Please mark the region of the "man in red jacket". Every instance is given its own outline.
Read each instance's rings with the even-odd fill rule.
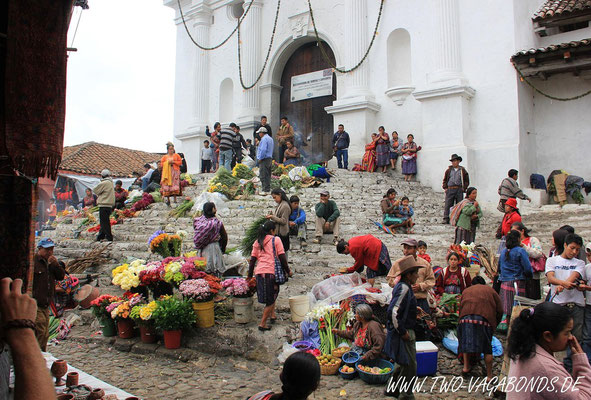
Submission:
[[[341,240],[337,245],[337,252],[340,254],[350,254],[355,260],[355,264],[346,270],[346,273],[361,272],[364,266],[368,266],[366,273],[368,281],[373,287],[376,276],[386,276],[391,267],[391,262],[387,247],[383,244],[381,240],[369,234],[362,236],[354,237],[347,241]]]

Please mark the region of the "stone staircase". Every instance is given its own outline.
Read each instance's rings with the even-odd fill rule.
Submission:
[[[312,243],[314,224],[312,209],[319,199],[319,193],[326,188],[337,203],[342,215],[341,236],[345,238],[370,233],[381,239],[388,246],[392,260],[402,257],[400,242],[408,235],[398,234],[394,237],[378,229],[372,221],[381,221],[380,201],[387,190],[392,187],[397,191],[399,197],[408,196],[415,211],[415,234],[409,236],[427,242],[434,265],[445,265],[446,252],[454,237],[454,227],[442,224],[443,194],[434,192],[417,182],[405,182],[398,173],[366,173],[337,170],[335,178],[317,188],[300,189],[297,193],[308,216],[308,246],[301,249],[298,240],[292,240],[292,247],[288,256],[294,275],[281,289],[277,304],[278,315],[284,322],[274,327],[272,336],[265,336],[256,330],[257,322],[242,326],[228,322],[214,328],[197,331],[185,342],[185,347],[203,350],[208,342],[214,341],[218,344],[210,350],[215,353],[243,355],[248,358],[266,362],[271,362],[280,350],[282,343],[296,339],[298,327],[289,320],[289,297],[306,293],[327,275],[337,272],[340,267],[353,265],[351,256],[338,254],[332,243],[332,236],[326,235],[322,245]],[[120,294],[122,290],[111,285],[110,270],[130,256],[151,260],[161,258],[149,253],[147,242],[150,235],[159,228],[171,233],[181,229],[189,233],[183,244],[185,252],[192,249],[192,218],[169,218],[170,207],[158,202],[134,218],[126,219],[123,224],[113,226],[114,241],[109,250],[110,262],[91,272],[100,274],[101,292]],[[523,209],[523,221],[542,242],[545,252],[549,250],[552,230],[569,223],[585,238],[591,238],[591,206],[568,205],[561,209],[557,206],[545,206],[541,209]],[[253,196],[249,199],[225,202],[230,210],[221,216],[229,236],[229,248],[238,245],[251,221],[272,211],[275,205],[271,197]],[[58,258],[65,259],[78,257],[97,245],[94,234],[83,232],[74,240],[75,225],[58,224],[57,229],[43,234],[54,238],[57,244],[55,253]],[[494,237],[501,215],[494,207],[488,207],[485,212],[476,240],[495,251],[499,243]],[[196,176],[196,185],[186,189],[185,195],[195,198],[205,189],[212,174]],[[260,316],[261,306],[255,302],[256,313]],[[89,313],[84,319],[89,323],[94,320]]]

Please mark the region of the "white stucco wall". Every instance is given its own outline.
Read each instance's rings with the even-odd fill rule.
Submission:
[[[591,37],[591,28],[540,38],[534,33],[531,17],[545,0],[515,0],[511,1],[485,0],[458,0],[459,14],[461,69],[468,84],[476,92],[471,100],[461,100],[453,97],[421,102],[409,95],[401,106],[397,105],[384,93],[388,88],[388,37],[395,29],[405,29],[410,35],[411,71],[409,86],[422,89],[429,85],[429,77],[435,70],[439,39],[436,30],[435,0],[412,2],[404,0],[387,0],[379,32],[366,64],[369,71],[369,89],[380,110],[370,116],[370,129],[357,128],[368,124],[356,124],[358,114],[350,113],[346,119],[334,113],[334,127],[343,121],[355,144],[350,150],[350,163],[358,162],[371,133],[383,124],[388,132],[397,130],[404,139],[409,132],[415,134],[415,141],[425,149],[419,155],[419,177],[421,182],[440,190],[442,176],[451,153],[461,153],[482,201],[496,202],[498,185],[511,167],[521,171],[521,186],[528,186],[529,173],[538,172],[546,175],[554,168],[564,168],[584,177],[591,172],[583,161],[589,145],[585,138],[589,133],[591,96],[579,101],[563,103],[551,101],[535,94],[519,80],[510,62],[510,56],[519,50]],[[314,40],[310,20],[306,37],[294,40],[289,18],[308,11],[307,2],[283,0],[274,45],[260,83],[259,113],[267,115],[274,131],[279,124],[279,87],[281,74],[286,61],[299,45]],[[238,117],[242,108],[244,92],[238,78],[237,42],[234,36],[227,44],[209,54],[208,120],[210,128],[220,115],[220,85],[224,79],[231,79],[233,84],[233,113]],[[194,90],[193,73],[196,50],[187,37],[183,25],[178,25],[174,131],[180,135],[191,123]],[[347,60],[347,35],[346,0],[324,1],[315,0],[313,4],[316,23],[321,36],[332,48],[339,66],[347,67],[358,60]],[[234,27],[236,20],[228,10],[229,1],[210,1],[214,23],[210,28],[209,45],[220,43]],[[590,80],[560,75],[540,82],[540,88],[557,95],[569,96],[590,89]],[[272,31],[276,7],[276,1],[265,1],[262,9],[261,40],[258,68],[262,68]],[[379,2],[367,1],[367,33],[370,40],[377,16]],[[351,74],[337,74],[337,100],[343,97],[351,79]],[[424,122],[427,117],[442,134],[424,137]],[[557,150],[557,144],[574,147],[563,163],[558,158],[563,152]],[[197,146],[201,139],[191,139],[191,147]],[[180,140],[181,147],[190,143]],[[246,130],[245,136],[250,138],[251,132]],[[173,7],[176,2],[167,0]]]

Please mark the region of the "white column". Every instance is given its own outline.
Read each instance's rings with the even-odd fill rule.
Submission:
[[[347,22],[348,22],[346,30],[347,34],[347,55],[346,68],[351,68],[357,64],[362,58],[367,50],[368,44],[367,4],[367,0],[347,0],[346,4]],[[358,68],[349,74],[348,79],[348,87],[344,98],[360,96],[372,96],[368,86],[369,80],[369,75],[368,60],[366,59]]]
[[[194,45],[195,62],[194,63],[194,84],[193,88],[192,125],[199,127],[207,125],[209,97],[209,52],[202,50]],[[192,19],[193,29],[192,34],[198,44],[204,46],[209,46],[209,31],[211,23],[211,9],[200,6],[196,13],[192,15]]]
[[[244,19],[240,27],[241,39],[241,57],[242,75],[245,85],[249,86],[255,81],[259,73],[263,60],[261,60],[261,36],[262,12],[263,0],[246,0],[243,5],[245,11],[252,2],[248,15]],[[258,83],[252,88],[247,90],[243,90],[243,101],[240,117],[242,121],[258,120],[260,118],[259,87]]]
[[[437,82],[453,80],[463,80],[465,79],[462,73],[460,49],[461,43],[459,28],[459,15],[458,0],[435,0],[436,36],[434,43],[437,47],[435,68],[435,72],[429,76],[429,82]]]

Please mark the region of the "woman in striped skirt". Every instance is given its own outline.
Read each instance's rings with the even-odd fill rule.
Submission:
[[[506,250],[500,255],[499,262],[499,280],[501,284],[500,294],[502,302],[504,314],[502,323],[509,324],[513,307],[515,295],[525,296],[526,280],[533,278],[533,272],[527,252],[520,246],[521,242],[520,232],[512,231],[506,236]]]

